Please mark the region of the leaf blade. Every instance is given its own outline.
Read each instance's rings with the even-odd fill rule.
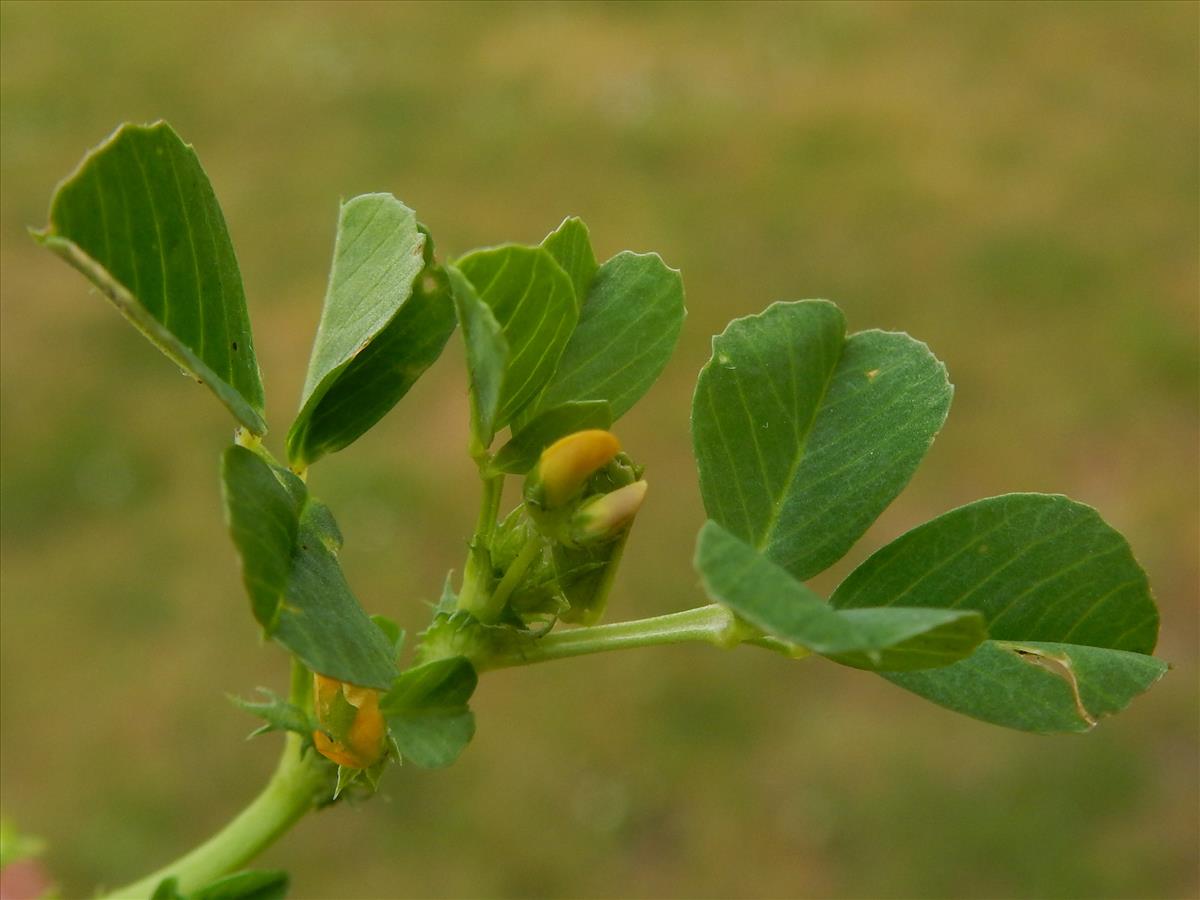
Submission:
[[[1060,495],[1010,494],[969,503],[917,527],[873,554],[836,589],[830,603],[843,610],[903,603],[910,606],[973,609],[986,618],[991,639],[967,660],[919,677],[888,677],[894,683],[950,709],[999,725],[1038,732],[1087,731],[1103,716],[1118,711],[1165,674],[1168,665],[1150,656],[1157,639],[1158,615],[1145,575],[1124,539],[1091,508]]]
[[[872,670],[911,670],[943,666],[969,656],[986,636],[981,616],[973,612],[895,608],[858,610],[852,615],[836,610],[784,569],[711,520],[700,531],[695,565],[708,595],[766,633],[825,656],[844,665]]]
[[[703,499],[710,517],[759,549],[798,578],[808,578],[840,559],[907,483],[946,418],[952,392],[944,367],[924,345],[903,334],[869,331],[845,337],[842,313],[826,300],[774,304],[761,314],[736,320],[713,341],[713,356],[701,372],[693,402],[693,439]]]
[[[450,266],[447,270],[457,317],[463,337],[471,388],[470,392],[472,432],[475,442],[483,448],[489,446],[498,427],[496,421],[507,363],[510,352],[500,326],[489,308],[479,297],[471,283],[456,267]]]
[[[971,608],[985,615],[992,639],[1082,644],[1143,653],[1152,652],[1157,639],[1158,615],[1145,575],[1125,540],[1091,508],[1058,494],[1005,494],[964,505],[913,529],[876,552],[842,582],[831,597],[831,604],[842,609],[893,605]]]
[[[222,481],[227,520],[242,563],[243,577],[255,616],[266,633],[298,657],[309,669],[342,681],[386,691],[398,673],[388,641],[362,609],[345,580],[335,556],[341,539],[328,508],[309,496],[303,483],[287,470],[271,465],[249,449],[235,445],[227,449],[222,459]]]
[[[348,445],[381,418],[396,403],[437,356],[447,340],[448,302],[436,285],[426,293],[417,282],[432,260],[432,246],[411,210],[389,193],[374,193],[355,197],[341,205],[329,282],[302,392],[301,407],[288,433],[289,462],[299,466]],[[396,369],[389,353],[414,349],[396,341],[410,336],[413,325],[433,331],[428,345],[418,344],[419,353]],[[353,389],[371,388],[366,403],[356,395],[348,403],[345,379],[349,378]],[[371,350],[382,335],[390,339]],[[407,309],[415,296],[418,301],[413,309]],[[331,390],[336,395],[324,403]]]
[[[475,728],[474,717],[467,704],[477,685],[477,676],[474,668],[465,657],[457,656],[433,661],[410,669],[397,678],[393,687],[380,701],[380,710],[387,720],[390,732],[404,758],[423,768],[440,768],[453,764],[473,737]]]
[[[440,356],[457,322],[446,272],[434,263],[432,241],[424,230],[424,268],[415,276],[409,294],[385,325],[345,365],[339,368],[326,386],[306,404],[287,433],[288,461],[303,466],[350,445],[381,420],[406,394]]]
[[[898,686],[951,710],[992,724],[1037,733],[1087,732],[1102,718],[1122,710],[1139,694],[1153,686],[1168,671],[1168,664],[1154,657],[1134,652],[1060,643],[987,641],[970,657],[945,668],[920,672],[882,673],[884,677]],[[1029,658],[1051,659],[1059,670]]]
[[[492,433],[508,424],[538,393],[553,374],[579,317],[571,279],[549,252],[542,247],[506,246],[474,251],[459,259],[455,266],[471,285],[480,302],[489,309],[504,339],[508,352],[491,428]]]
[[[568,217],[542,241],[541,246],[551,254],[570,278],[574,289],[577,309],[583,306],[598,268],[587,227],[578,217]]]
[[[92,281],[119,311],[170,359],[210,389],[244,426],[256,434],[265,434],[264,398],[240,273],[221,208],[195,152],[164,121],[146,126],[124,125],[86,155],[75,172],[59,184],[52,199],[48,226],[33,236]]]
[[[678,270],[668,267],[657,253],[640,254],[624,251],[605,262],[595,273],[581,310],[581,314],[552,379],[522,420],[571,401],[604,400],[610,404],[614,421],[622,417],[649,389],[661,374],[674,349],[686,314],[682,279]]]

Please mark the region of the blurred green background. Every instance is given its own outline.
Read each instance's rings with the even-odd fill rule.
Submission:
[[[501,240],[537,241],[568,213],[585,217],[601,259],[620,249],[657,250],[684,273],[690,316],[666,376],[619,429],[653,484],[609,610],[614,619],[656,614],[701,602],[689,557],[702,514],[689,447],[689,394],[714,332],[777,299],[834,298],[854,328],[906,329],[934,347],[958,386],[950,422],[912,484],[844,562],[816,584],[825,590],[873,549],[928,516],[1009,489],[1060,491],[1094,505],[1130,539],[1162,602],[1161,654],[1177,668],[1158,688],[1087,737],[1047,738],[1007,732],[949,714],[864,673],[758,653],[683,646],[489,674],[475,698],[479,734],[459,764],[446,772],[391,771],[384,801],[311,816],[261,862],[292,869],[295,897],[1193,897],[1197,895],[1197,477],[1198,17],[1196,4],[502,4],[472,5],[4,3],[2,13],[3,810],[51,843],[48,861],[70,897],[147,872],[215,829],[256,790],[274,763],[277,738],[241,741],[254,724],[222,695],[286,682],[285,655],[258,642],[222,523],[216,464],[232,423],[210,395],[184,380],[76,274],[24,236],[42,223],[53,185],[120,122],[167,118],[198,150],[223,205],[243,269],[277,449],[297,399],[323,292],[339,198],[384,189],[416,208],[446,255]],[[379,428],[312,472],[311,485],[335,509],[347,537],[343,563],[364,604],[419,629],[448,569],[460,567],[475,507],[459,337],[439,363]]]

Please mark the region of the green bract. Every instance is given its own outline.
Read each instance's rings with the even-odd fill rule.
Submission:
[[[628,622],[599,624],[624,551],[637,547],[634,519],[643,502],[656,502],[653,478],[608,429],[651,388],[674,350],[685,315],[681,274],[653,253],[620,252],[598,265],[585,224],[569,217],[538,245],[504,244],[437,262],[432,238],[411,209],[388,193],[356,196],[340,208],[330,277],[297,416],[285,437],[286,467],[266,450],[263,394],[238,268],[220,209],[195,155],[165,123],[118,128],[54,193],[48,226],[35,237],[90,278],[153,343],[220,398],[243,426],[221,460],[225,511],[254,620],[294,658],[289,696],[236,702],[288,738],[278,770],[261,797],[210,842],[117,895],[171,898],[278,897],[288,885],[282,872],[235,872],[305,812],[351,793],[370,793],[390,761],[435,768],[453,763],[473,737],[476,722],[468,705],[482,671],[602,651],[692,641],[728,648],[742,644],[867,670],[952,710],[1008,727],[1040,732],[1085,731],[1161,678],[1168,665],[1152,657],[1159,620],[1146,578],[1125,541],[1090,508],[1057,495],[1014,494],[977,501],[919,526],[864,560],[825,600],[803,582],[840,560],[907,484],[946,419],[953,393],[945,368],[925,345],[900,332],[847,332],[842,312],[827,300],[778,303],[728,325],[698,377],[691,427],[707,521],[700,531],[694,562],[711,605]],[[455,326],[461,326],[469,383],[470,447],[481,481],[481,507],[460,582],[448,577],[430,624],[404,661],[402,632],[389,619],[364,612],[338,565],[341,531],[304,480],[321,457],[349,446],[388,413],[439,356]],[[524,475],[522,502],[503,510],[504,480]],[[339,741],[371,747],[370,757],[334,752]],[[322,702],[314,716],[313,673]]]

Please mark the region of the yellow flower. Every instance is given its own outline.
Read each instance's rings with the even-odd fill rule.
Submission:
[[[369,768],[382,758],[385,750],[386,723],[378,708],[379,692],[343,682],[314,673],[314,710],[320,728],[313,733],[314,744],[319,753],[339,765],[350,768]]]
[[[558,440],[543,451],[538,464],[526,479],[525,499],[533,505],[548,511],[561,507],[581,492],[590,477],[616,457],[621,448],[616,436],[605,430],[593,429],[576,432]]]
[[[571,521],[570,533],[572,541],[578,545],[606,542],[613,539],[629,526],[643,503],[648,486],[646,481],[640,480],[608,493],[586,501],[577,511]]]

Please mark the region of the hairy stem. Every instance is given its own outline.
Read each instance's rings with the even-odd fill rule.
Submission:
[[[739,619],[722,606],[713,604],[693,609],[644,619],[590,627],[577,628],[551,633],[526,646],[502,651],[474,660],[477,669],[484,670],[526,665],[577,656],[623,649],[691,642],[701,642],[723,648],[730,648],[742,643],[748,643],[798,658],[808,655],[803,649],[780,641],[765,640],[760,632]]]

